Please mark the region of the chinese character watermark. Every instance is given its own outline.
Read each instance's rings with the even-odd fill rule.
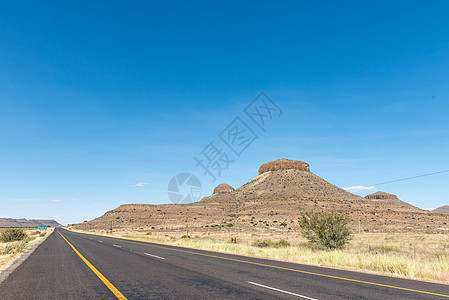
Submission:
[[[223,143],[224,147],[217,145],[216,140],[210,141],[194,158],[195,166],[201,169],[203,175],[209,177],[214,182],[222,176],[223,172],[229,170],[231,164],[235,162],[235,158],[239,158],[248,147],[252,145],[259,137],[255,130],[265,132],[270,121],[281,116],[283,112],[277,104],[262,91],[259,95],[245,107],[242,114],[237,116],[218,134],[219,144]],[[178,204],[191,203],[200,200],[202,189],[201,181],[195,176],[190,173],[179,173],[170,180],[167,190],[171,202]],[[250,124],[254,127],[253,129]]]
[[[240,157],[245,150],[259,137],[255,130],[248,125],[240,116],[236,116],[218,135],[219,138],[235,156]],[[231,163],[236,161],[230,158],[227,152],[214,144],[212,140],[198,155],[194,157],[195,162],[195,166],[201,168],[203,175],[210,177],[213,183],[222,175],[222,172],[228,170]],[[269,121],[281,116],[283,112],[277,104],[262,91],[252,102],[247,105],[243,111],[247,117],[263,131],[265,132]]]
[[[258,137],[256,133],[245,123],[243,121],[240,117],[237,117],[219,134],[219,138],[239,157]]]
[[[263,92],[261,92],[244,110],[245,114],[264,131],[266,131],[267,120],[271,120],[275,117],[280,117],[283,113],[279,106],[275,103]]]

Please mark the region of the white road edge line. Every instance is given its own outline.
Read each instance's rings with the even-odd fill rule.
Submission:
[[[104,241],[100,240],[98,241],[102,243]]]
[[[317,299],[294,293],[279,289],[275,288],[260,284],[253,282],[249,282],[247,283],[262,287],[273,290],[285,293],[291,295],[299,297],[310,300],[317,300]]]
[[[150,256],[161,259],[165,259],[165,258],[151,254],[147,253],[144,253],[145,255]]]
[[[114,248],[115,247],[121,248],[123,246],[113,244]]]

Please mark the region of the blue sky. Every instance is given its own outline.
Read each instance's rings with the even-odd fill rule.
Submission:
[[[445,1],[416,2],[412,1],[382,2],[376,1],[312,2],[308,1],[254,2],[241,1],[221,3],[189,2],[110,1],[106,4],[79,1],[72,3],[25,1],[1,6],[0,19],[0,217],[55,218],[63,224],[92,219],[124,203],[168,203],[167,184],[172,177],[181,172],[192,172],[202,181],[203,196],[210,194],[217,183],[225,182],[238,187],[255,177],[259,166],[264,162],[284,157],[310,162],[312,172],[341,187],[366,186],[381,182],[448,169],[449,137],[449,36],[449,3]],[[212,141],[225,150],[217,135],[238,115],[250,126],[259,137],[239,157],[228,154],[234,161],[214,183],[197,168],[193,159]],[[446,189],[449,173],[442,174],[375,187],[423,208],[438,207],[449,203]],[[269,121],[264,133],[242,111],[262,90],[283,110],[282,116]],[[377,190],[358,191],[363,195]]]

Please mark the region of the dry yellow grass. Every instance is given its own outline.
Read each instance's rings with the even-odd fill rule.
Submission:
[[[287,237],[283,235],[270,235],[238,234],[237,239],[237,244],[230,243],[230,237],[235,235],[222,235],[218,233],[213,235],[194,235],[189,239],[181,238],[179,232],[164,235],[153,233],[149,236],[144,232],[125,230],[110,235],[104,231],[91,231],[91,233],[142,241],[216,251],[276,260],[347,269],[399,277],[444,283],[449,284],[449,234],[431,234],[419,233],[415,234],[397,233],[365,233],[355,234],[350,244],[344,249],[331,251],[327,250],[313,249],[306,244],[305,240],[300,237]],[[292,245],[284,248],[259,248],[252,245],[257,240],[270,240],[275,242],[282,238],[287,239]]]
[[[54,228],[49,228],[45,236],[41,236],[38,234],[33,234],[38,230],[34,229],[26,228],[24,230],[29,237],[25,240],[12,242],[0,242],[0,272],[6,269],[17,259],[28,249],[32,246],[41,242],[53,232]],[[0,233],[7,229],[3,227],[0,231]]]

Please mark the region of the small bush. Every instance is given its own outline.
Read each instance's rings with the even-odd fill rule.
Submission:
[[[233,227],[234,225],[231,223],[229,223],[225,226],[229,227]]]
[[[27,234],[21,229],[16,228],[12,228],[4,231],[0,236],[0,240],[4,242],[20,241],[25,239],[26,237],[27,239]]]
[[[330,249],[341,248],[351,240],[351,233],[347,226],[350,217],[336,213],[313,212],[311,211],[302,213],[299,219],[299,223],[302,229],[302,233],[305,238],[308,239],[310,244],[318,244]]]
[[[287,241],[283,239],[280,239],[278,242],[274,243],[274,247],[279,248],[283,248],[288,247],[290,246],[290,242]]]
[[[0,255],[4,255],[21,253],[22,252],[26,249],[28,241],[28,239],[23,239],[23,240],[12,242],[8,244],[6,244],[6,246],[2,248],[0,248]]]
[[[14,247],[12,244],[7,244],[4,248],[0,249],[0,255],[7,255],[13,253]]]
[[[20,241],[15,245],[13,253],[14,253],[14,254],[23,252],[26,248],[27,246],[27,242],[26,240],[22,240]]]
[[[152,235],[152,233],[153,232],[150,231],[146,232],[146,235]]]
[[[264,240],[262,241],[258,240],[253,243],[253,246],[261,248],[271,247],[273,244],[274,243],[270,240]]]
[[[32,231],[31,235],[39,235],[40,233],[40,231],[38,230],[33,232]]]

